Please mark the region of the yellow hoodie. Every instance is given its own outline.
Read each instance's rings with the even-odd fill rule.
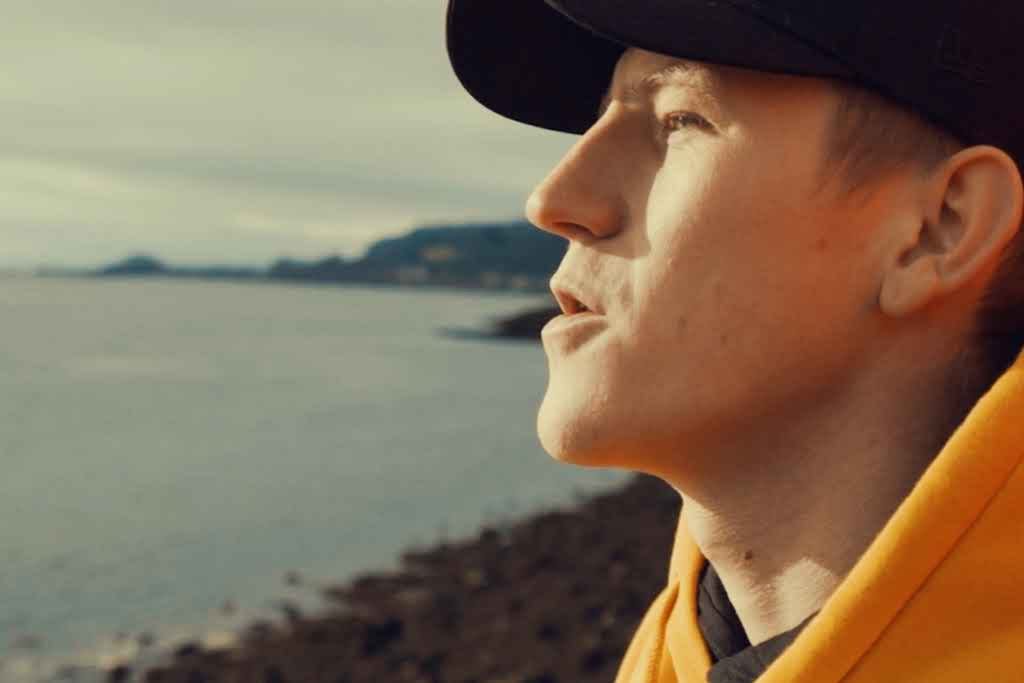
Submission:
[[[757,683],[1024,683],[1024,382],[1024,354],[975,407],[825,605],[759,679]],[[648,609],[625,655],[614,683],[704,683],[712,662],[696,620],[698,580],[705,561],[680,517],[670,563],[668,584]]]

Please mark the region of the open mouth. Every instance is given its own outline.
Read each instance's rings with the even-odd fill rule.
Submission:
[[[571,301],[571,305],[570,309],[567,313],[567,315],[576,315],[585,313],[592,312],[585,304],[574,299]]]
[[[582,301],[576,293],[564,287],[557,286],[552,288],[553,293],[563,314],[567,316],[581,315],[590,313],[594,314],[598,314],[599,312]]]

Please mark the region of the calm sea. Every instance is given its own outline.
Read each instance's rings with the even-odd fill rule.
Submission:
[[[409,290],[147,280],[73,280],[18,278],[0,280],[0,467],[0,680],[30,680],[44,661],[73,658],[103,664],[134,648],[142,631],[164,642],[203,626],[234,627],[258,615],[278,615],[277,600],[288,599],[311,611],[319,601],[316,587],[363,571],[392,568],[401,549],[471,534],[478,526],[573,502],[577,495],[608,489],[626,480],[623,472],[578,469],[558,463],[540,450],[533,421],[548,376],[542,348],[532,343],[467,341],[437,333],[441,327],[483,327],[491,317],[512,313],[539,302],[536,296]],[[302,576],[298,587],[282,580],[290,569]]]

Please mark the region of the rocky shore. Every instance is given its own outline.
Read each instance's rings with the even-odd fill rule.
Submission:
[[[540,336],[542,328],[553,318],[561,313],[557,306],[549,306],[541,308],[529,310],[516,315],[510,316],[497,321],[495,325],[494,334],[499,337],[517,339],[537,340]]]
[[[113,663],[102,676],[111,683],[611,683],[630,640],[650,603],[664,586],[680,504],[677,492],[653,477],[636,474],[620,489],[579,500],[576,505],[497,526],[484,526],[476,536],[403,553],[395,571],[362,574],[343,584],[321,584],[322,609],[306,614],[297,604],[281,603],[279,620],[258,619],[221,639],[199,638],[181,641],[159,655]],[[497,320],[486,338],[538,339],[541,327],[559,311],[549,305]],[[284,580],[292,586],[302,583],[301,575],[289,573]]]
[[[235,643],[215,649],[197,642],[180,645],[163,663],[144,669],[125,663],[107,672],[108,682],[184,683],[530,683],[611,682],[626,647],[649,604],[664,585],[680,503],[677,494],[660,480],[637,474],[620,489],[583,500],[570,509],[555,510],[503,526],[482,528],[475,537],[402,554],[398,571],[360,575],[350,582],[323,589],[327,609],[310,616],[293,607],[279,620],[248,624]]]

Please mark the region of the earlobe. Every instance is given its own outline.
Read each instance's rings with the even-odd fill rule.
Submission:
[[[895,318],[905,317],[923,308],[938,295],[940,288],[940,281],[934,258],[917,258],[896,270],[889,272],[883,282],[879,299],[880,308],[885,315]]]
[[[962,291],[979,282],[996,267],[1005,248],[1019,230],[1024,210],[1024,189],[1018,167],[1006,153],[991,146],[974,146],[952,156],[924,180],[921,186],[921,210],[912,226],[907,222],[883,281],[880,297],[881,311],[891,317],[907,316],[931,304]]]

